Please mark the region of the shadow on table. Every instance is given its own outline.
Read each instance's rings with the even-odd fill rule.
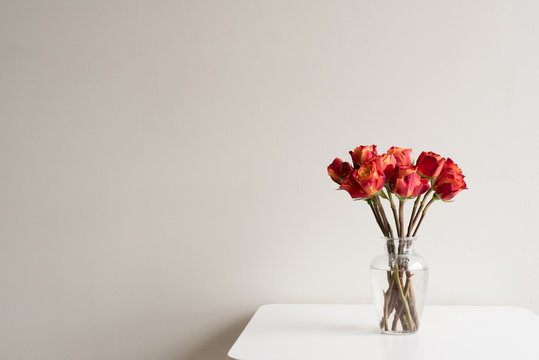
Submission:
[[[180,360],[226,360],[228,352],[247,324],[252,316],[252,314],[241,319],[236,321],[221,329],[211,337],[204,341],[199,349],[184,357]]]
[[[378,335],[380,334],[380,329],[373,326],[335,326],[333,327],[325,327],[325,331],[326,329],[335,335],[338,336],[344,333],[349,334],[357,334]]]
[[[334,336],[338,337],[345,336],[362,334],[363,335],[379,335],[380,331],[377,327],[360,324],[347,326],[348,325],[339,325],[335,326],[324,323],[316,324],[318,323],[310,323],[310,324],[290,326],[291,327],[285,327],[279,330],[283,334],[289,332],[292,334],[296,334],[299,332],[306,335],[313,335],[318,336],[322,335],[327,336]]]

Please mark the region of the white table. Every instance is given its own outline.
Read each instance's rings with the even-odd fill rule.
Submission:
[[[260,307],[228,353],[229,359],[242,360],[374,360],[383,359],[400,360],[423,359],[427,360],[460,359],[488,360],[507,359],[528,359],[539,360],[539,317],[528,310],[515,307],[445,306],[426,306],[421,321],[421,326],[418,333],[411,335],[382,335],[377,328],[378,320],[373,305],[331,305],[273,304]]]

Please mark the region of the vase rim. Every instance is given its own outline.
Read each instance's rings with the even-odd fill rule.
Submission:
[[[417,240],[418,238],[418,236],[404,237],[391,237],[381,236],[380,238],[385,241],[410,241]]]

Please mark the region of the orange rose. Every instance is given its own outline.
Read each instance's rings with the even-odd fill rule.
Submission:
[[[371,161],[375,161],[379,169],[383,172],[387,180],[391,179],[393,177],[395,170],[397,164],[394,155],[386,153],[378,156],[370,160]]]
[[[360,169],[354,169],[342,183],[340,188],[348,191],[352,198],[368,198],[377,193],[384,187],[385,181],[385,174],[380,170],[375,161],[369,161],[361,165]]]
[[[398,166],[394,176],[390,183],[390,188],[392,192],[397,194],[402,197],[407,198],[417,197],[430,189],[430,185],[427,179],[420,176],[416,171],[415,167],[411,166]]]
[[[436,180],[433,187],[435,192],[439,195],[441,199],[446,201],[451,199],[455,196],[461,191],[467,188],[462,171],[449,157],[445,162],[439,176]]]
[[[386,153],[394,155],[397,163],[397,165],[410,166],[412,165],[412,159],[411,155],[412,149],[404,149],[397,147],[391,147]]]
[[[349,151],[353,162],[354,168],[359,168],[363,164],[368,161],[377,156],[376,144],[369,146],[362,146],[356,147],[353,151]]]
[[[422,152],[418,158],[416,165],[418,174],[424,177],[429,179],[433,179],[437,178],[441,171],[444,165],[445,159],[439,155],[432,152]]]
[[[327,168],[328,173],[332,180],[339,184],[341,184],[344,178],[345,178],[352,172],[352,168],[349,162],[343,162],[340,158],[335,158],[333,162]]]

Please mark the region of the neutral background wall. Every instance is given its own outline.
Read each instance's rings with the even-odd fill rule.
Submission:
[[[538,241],[537,145],[539,106],[539,3],[535,1],[126,1],[1,1],[0,12],[0,357],[7,359],[142,359],[167,360],[222,359],[258,305],[269,303],[369,303],[368,265],[381,248],[376,227],[366,204],[351,201],[345,192],[337,192],[324,170],[331,160],[359,144],[400,145],[452,157],[464,169],[470,190],[461,193],[453,204],[435,204],[422,229],[418,249],[431,263],[429,304],[513,305],[539,312]]]

